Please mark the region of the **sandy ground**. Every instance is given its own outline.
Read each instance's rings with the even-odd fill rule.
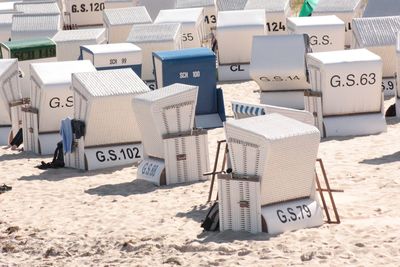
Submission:
[[[379,135],[360,137],[323,140],[320,146],[319,156],[324,160],[331,183],[334,188],[343,189],[345,193],[336,193],[335,197],[342,221],[339,225],[324,225],[318,228],[300,230],[275,236],[264,234],[255,235],[238,232],[203,232],[200,224],[209,206],[206,202],[210,181],[176,186],[156,187],[146,182],[136,180],[136,167],[117,168],[105,171],[80,172],[76,170],[64,169],[42,171],[33,167],[44,159],[28,153],[20,153],[0,150],[0,182],[13,186],[12,191],[0,195],[0,266],[173,266],[277,266],[300,265],[337,266],[400,266],[400,260],[400,125],[399,120],[389,119],[387,132]],[[259,102],[257,95],[252,91],[258,88],[253,82],[222,85],[225,95],[227,113],[231,115],[230,101],[235,99],[255,103]],[[216,148],[216,141],[224,138],[223,129],[209,132],[210,159],[213,159]],[[394,101],[387,100],[386,106]]]

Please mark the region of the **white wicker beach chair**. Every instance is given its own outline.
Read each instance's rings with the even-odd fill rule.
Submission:
[[[224,11],[238,10],[242,10],[244,9],[247,2],[247,0],[216,0],[217,11],[219,12]]]
[[[122,68],[130,68],[141,78],[142,58],[142,53],[141,49],[137,46],[133,44],[129,43],[117,43],[115,44],[107,44],[91,45],[81,46],[81,54],[80,58],[84,60],[90,60],[97,70],[102,70]]]
[[[205,39],[204,18],[204,13],[203,8],[186,8],[184,9],[177,9],[161,10],[156,18],[154,22],[155,24],[174,23],[180,23],[182,28],[182,44],[183,48],[190,48],[201,47]]]
[[[310,41],[310,45],[313,52],[324,52],[338,50],[343,50],[345,47],[345,23],[335,15],[328,16],[300,17],[291,17],[287,19],[287,28],[289,34],[308,34]]]
[[[250,80],[249,71],[249,66],[252,53],[252,47],[253,37],[257,35],[264,35],[266,32],[265,11],[258,8],[258,10],[243,10],[219,12],[216,31],[216,36],[218,44],[218,77],[220,81],[246,80]]]
[[[106,42],[105,29],[103,28],[96,28],[92,29],[68,30],[63,31],[59,31],[52,39],[57,45],[57,57],[59,62],[60,61],[77,60],[80,55],[80,46],[85,45],[101,44]]]
[[[245,119],[228,121],[225,126],[230,160],[232,167],[233,175],[223,175],[219,176],[220,230],[249,231],[254,233],[261,232],[264,224],[271,235],[285,231],[321,225],[323,221],[322,214],[318,202],[314,199],[315,193],[315,177],[314,168],[317,156],[320,137],[319,131],[313,126],[277,114],[264,115]],[[295,211],[296,218],[284,223],[276,209],[276,205],[282,205],[283,213],[288,213],[287,208],[297,204],[306,205],[308,210],[310,205],[317,207],[309,217],[298,217],[300,210]],[[276,211],[273,216],[271,210]]]
[[[286,34],[286,18],[291,16],[290,0],[248,0],[246,4],[245,9],[264,9],[266,17],[266,23],[268,35],[275,35]]]
[[[135,113],[142,135],[145,153],[150,156],[158,158],[164,158],[162,137],[163,135],[190,132],[194,126],[194,121],[196,104],[198,91],[197,86],[192,86],[180,84],[174,84],[149,93],[138,96],[134,98],[133,103]]]
[[[140,165],[138,171],[138,178],[147,180],[157,185],[171,184],[202,180],[206,178],[202,175],[209,169],[208,146],[207,131],[193,130],[198,88],[197,86],[186,85],[182,84],[174,84],[169,86],[138,96],[133,99],[133,107],[140,129],[143,140],[145,155],[145,159]],[[151,172],[147,171],[151,163],[152,168],[161,169],[165,168],[165,172]]]
[[[11,107],[17,107],[20,103],[22,105],[21,97],[21,93],[18,87],[18,63],[16,59],[1,59],[0,62],[0,145],[7,145],[9,141],[10,130],[13,134],[12,138],[16,134],[21,126],[19,122],[21,117],[20,109]]]
[[[383,78],[394,78],[396,71],[396,45],[397,33],[400,32],[400,16],[395,16],[393,17],[389,17],[359,18],[353,20],[353,41],[352,48],[354,49],[365,48],[381,57],[383,62]]]
[[[218,51],[218,59],[220,65],[227,64],[244,63],[249,64],[251,57],[252,40],[255,35],[265,35],[265,13],[261,10],[241,10],[239,11],[227,11],[218,13],[217,31]]]
[[[383,112],[383,94],[381,89],[382,75],[382,61],[379,56],[365,49],[357,49],[353,50],[335,51],[330,52],[312,53],[307,55],[307,63],[310,74],[311,86],[311,91],[307,93],[305,99],[306,109],[315,115],[318,127],[325,136],[343,136],[377,134],[386,130],[386,123]]]
[[[212,31],[216,26],[217,18],[217,14],[216,5],[214,0],[177,0],[176,3],[176,7],[177,9],[186,8],[198,8],[202,7],[204,11],[204,20],[205,34],[209,37],[208,35],[210,35]]]
[[[363,14],[363,17],[377,17],[394,16],[398,16],[400,13],[400,2],[396,0],[367,0],[368,3]]]
[[[15,41],[36,38],[46,38],[44,37],[52,38],[61,28],[61,21],[60,14],[14,14],[12,19],[11,40]]]
[[[320,16],[335,15],[342,20],[345,24],[346,33],[345,34],[345,44],[348,49],[352,42],[352,22],[353,18],[357,18],[362,17],[368,0],[319,0],[317,6],[313,11],[312,16]]]
[[[252,56],[250,67],[250,74],[252,78],[259,86],[261,91],[260,96],[260,103],[265,104],[300,109],[304,109],[304,90],[309,89],[310,85],[308,82],[306,66],[306,54],[310,51],[309,44],[309,39],[304,35],[291,34],[293,35],[265,36],[255,36],[253,41]]]
[[[132,107],[132,100],[135,95],[141,94],[151,91],[136,74],[130,68],[125,69],[107,70],[103,71],[83,73],[77,73],[72,75],[72,88],[74,92],[74,118],[86,124],[86,133],[81,137],[75,140],[76,147],[72,153],[65,154],[65,163],[67,167],[75,168],[85,170],[91,170],[132,164],[142,159],[143,153],[141,141],[141,137]]]
[[[133,25],[138,24],[151,24],[152,20],[144,6],[140,6],[138,7],[132,7],[112,9],[108,9],[104,10],[103,17],[104,24],[107,30],[107,39],[109,43],[120,43],[126,41]]]
[[[174,23],[169,23],[167,24],[156,24],[134,25],[127,39],[127,42],[132,43],[138,46],[142,49],[143,56],[142,75],[142,80],[155,83],[154,71],[153,68],[152,53],[156,51],[171,50],[177,50],[182,48],[181,29],[181,25]]]
[[[60,129],[61,120],[67,117],[73,117],[74,105],[73,93],[71,89],[71,77],[72,73],[97,71],[91,63],[87,61],[73,61],[40,63],[35,63],[31,65],[31,82],[32,80],[30,106],[22,108],[22,121],[24,141],[24,150],[31,151],[43,155],[49,155],[53,153],[57,143],[61,140],[59,133]]]
[[[30,98],[30,89],[31,85],[30,78],[30,64],[32,63],[53,62],[57,60],[56,55],[56,45],[51,39],[45,38],[40,39],[29,39],[21,41],[15,41],[5,42],[0,44],[1,49],[3,58],[7,59],[14,58],[18,59],[19,74],[20,82],[19,86],[20,88],[22,98]]]

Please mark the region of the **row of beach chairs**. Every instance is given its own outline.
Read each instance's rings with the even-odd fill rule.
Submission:
[[[260,106],[237,102],[232,103],[235,119],[224,123],[227,146],[227,170],[218,174],[219,217],[221,230],[243,230],[255,233],[263,231],[273,234],[323,224],[323,215],[320,203],[327,210],[323,197],[316,194],[316,187],[322,192],[315,171],[320,137],[374,134],[386,131],[382,86],[394,81],[400,60],[400,16],[363,17],[364,10],[371,10],[363,0],[345,1],[340,10],[329,2],[321,0],[312,17],[301,18],[291,17],[289,1],[145,1],[101,1],[91,4],[81,1],[46,1],[0,2],[1,16],[11,18],[11,27],[1,31],[0,86],[1,91],[0,139],[5,144],[22,128],[25,150],[44,155],[51,154],[62,138],[65,166],[83,170],[93,170],[138,163],[138,177],[160,186],[205,180],[205,173],[210,169],[207,130],[223,126],[225,115],[222,90],[217,88],[217,81],[254,80],[260,87]]]

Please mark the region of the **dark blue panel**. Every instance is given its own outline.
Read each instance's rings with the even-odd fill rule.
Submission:
[[[181,83],[199,86],[197,107],[196,110],[196,115],[218,113],[217,93],[216,88],[217,83],[216,66],[216,58],[214,53],[208,48],[196,48],[192,49],[188,49],[172,51],[153,52],[154,60],[161,60],[162,64],[162,74],[163,80],[162,82],[164,87],[176,83]]]
[[[223,92],[221,88],[217,88],[217,97],[218,113],[220,117],[222,122],[224,122],[226,121],[226,117],[225,110],[224,101]]]

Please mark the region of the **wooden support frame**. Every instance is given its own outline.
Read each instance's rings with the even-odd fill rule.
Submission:
[[[317,162],[321,170],[326,188],[322,188],[320,179],[316,170],[315,171],[316,180],[317,192],[319,192],[319,195],[322,203],[326,218],[326,222],[330,224],[340,224],[340,219],[335,202],[333,196],[332,192],[344,192],[343,190],[339,190],[331,189],[327,176],[325,168],[322,159],[318,158]],[[331,217],[324,194],[324,191],[328,193],[330,203],[334,212],[335,220],[332,220]]]

